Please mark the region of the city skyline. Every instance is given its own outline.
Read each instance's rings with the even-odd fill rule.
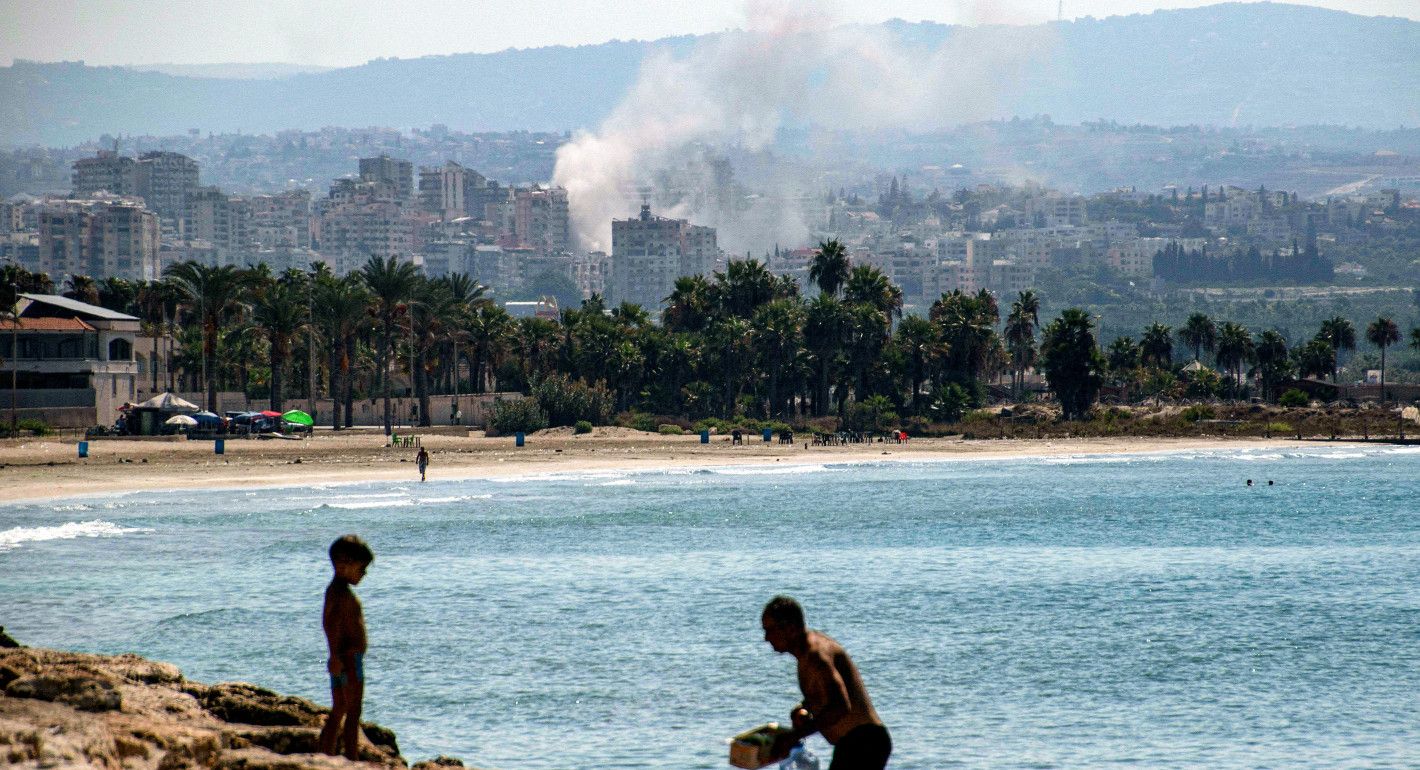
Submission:
[[[0,66],[16,60],[82,60],[91,65],[172,65],[277,63],[317,67],[349,67],[382,57],[408,58],[547,46],[596,44],[614,39],[652,39],[685,34],[702,34],[766,24],[878,23],[893,18],[954,24],[1032,24],[1050,20],[1063,8],[1063,18],[1103,17],[1209,5],[1207,0],[1092,0],[1088,1],[1011,0],[1007,2],[899,0],[852,4],[721,0],[691,5],[645,1],[629,11],[610,0],[591,0],[574,4],[537,0],[525,4],[488,7],[437,0],[399,6],[398,12],[373,2],[328,0],[298,4],[258,2],[216,3],[149,3],[138,6],[107,0],[37,4],[0,0],[0,12],[13,21],[0,32]],[[1385,15],[1420,20],[1420,5],[1406,0],[1306,0],[1297,4],[1367,15]],[[328,24],[332,17],[342,18],[339,28]],[[528,18],[539,18],[543,23],[528,25]]]

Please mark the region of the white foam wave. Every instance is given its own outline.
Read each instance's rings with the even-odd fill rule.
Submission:
[[[1042,465],[1071,465],[1094,464],[1117,464],[1122,463],[1126,464],[1136,459],[1128,456],[1073,456],[1069,457],[1057,457],[1044,459]]]
[[[717,475],[740,476],[779,475],[801,474],[827,472],[831,470],[828,466],[818,464],[792,464],[780,466],[735,466],[709,469],[711,473]]]
[[[380,500],[342,503],[338,502],[326,503],[324,507],[348,510],[393,507],[407,507],[415,505],[415,501],[410,499],[404,499],[400,500]]]
[[[102,520],[93,520],[82,522],[70,522],[57,526],[35,527],[15,527],[0,533],[0,551],[12,550],[21,544],[56,540],[73,539],[81,537],[113,537],[127,534],[152,532],[152,529],[125,527]]]
[[[417,498],[417,503],[422,505],[425,504],[432,504],[458,502],[473,500],[483,500],[492,498],[492,494],[482,494],[480,495],[469,495],[438,497]]]
[[[615,479],[617,480],[607,481],[596,484],[596,486],[602,487],[631,486],[636,484],[635,480],[627,479]]]

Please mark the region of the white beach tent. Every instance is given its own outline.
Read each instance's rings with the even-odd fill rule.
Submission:
[[[169,392],[166,392],[134,406],[138,409],[150,409],[165,412],[183,413],[199,411],[200,407]]]

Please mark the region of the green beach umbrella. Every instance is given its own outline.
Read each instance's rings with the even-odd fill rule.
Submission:
[[[309,427],[313,426],[313,420],[310,415],[300,410],[293,409],[281,415],[281,419],[285,422],[296,424]]]

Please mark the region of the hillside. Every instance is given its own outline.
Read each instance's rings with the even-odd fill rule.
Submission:
[[[1335,124],[1382,128],[1420,123],[1420,22],[1280,4],[1237,4],[1049,24],[1053,44],[1020,75],[981,85],[998,93],[999,116],[1048,114],[1061,123],[1107,118],[1125,123],[1243,125]],[[20,62],[0,69],[0,144],[67,145],[106,134],[173,134],[188,130],[262,132],[333,125],[410,127],[441,123],[464,130],[562,130],[595,125],[622,98],[648,52],[664,48],[681,55],[704,38],[686,36],[649,42],[636,41],[406,59],[380,59],[360,66],[266,80],[202,78],[80,64]],[[888,22],[885,30],[905,49],[927,51],[949,38],[974,50],[988,51],[1008,43],[1018,31],[1000,27],[965,28],[926,23]]]

